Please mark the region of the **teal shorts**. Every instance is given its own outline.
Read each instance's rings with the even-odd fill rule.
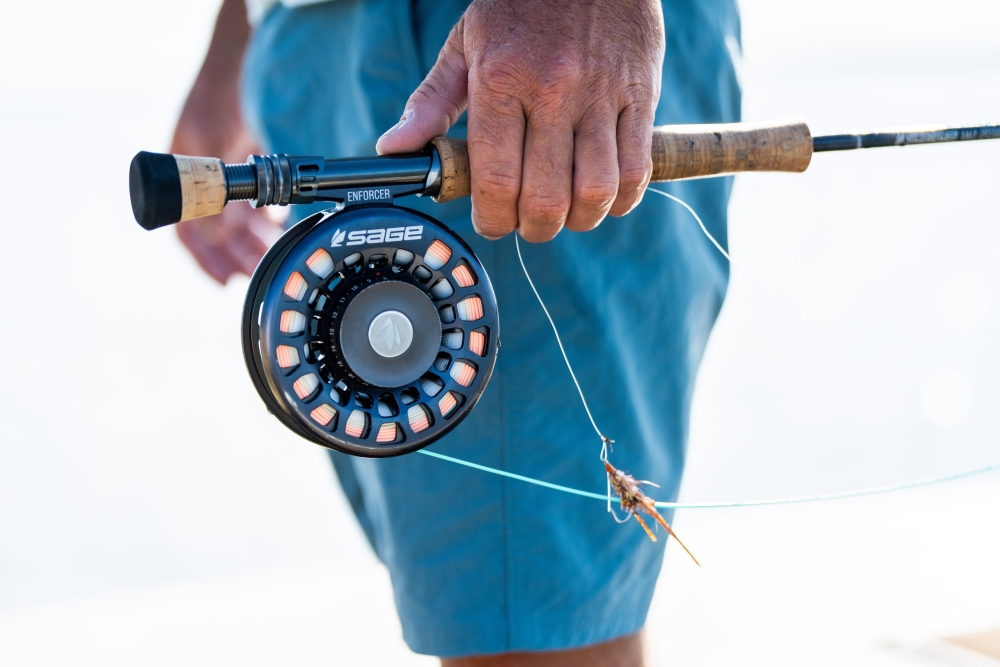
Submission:
[[[636,523],[615,524],[602,501],[570,495],[414,454],[383,461],[331,454],[339,479],[371,544],[390,572],[405,639],[414,651],[444,657],[578,647],[633,633],[643,626],[664,553],[665,534],[654,544]],[[657,500],[675,500],[684,466],[689,410],[696,371],[727,286],[728,266],[687,212],[665,198],[650,194],[625,218],[608,218],[595,232],[562,232],[552,243],[522,245],[528,267],[555,320],[598,424],[616,442],[611,459],[618,467],[660,484]],[[408,97],[428,71],[466,3],[460,0],[338,0],[296,9],[275,7],[255,30],[245,63],[243,87],[244,116],[268,152],[333,156],[372,155],[378,136],[397,121]],[[566,486],[604,493],[606,476],[598,457],[600,448],[543,313],[520,269],[512,236],[493,243],[473,233],[468,198],[442,205],[413,198],[399,202],[442,220],[471,244],[491,276],[499,302],[502,344],[495,373],[480,403],[457,429],[430,448],[434,451]],[[739,55],[739,19],[733,0],[673,0],[664,4],[668,43],[656,124],[738,121],[741,95],[733,62]],[[690,204],[724,246],[730,178],[661,185]],[[449,134],[465,136],[464,118]],[[293,208],[295,220],[312,211]]]

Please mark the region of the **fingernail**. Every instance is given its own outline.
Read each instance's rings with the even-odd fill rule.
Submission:
[[[413,115],[404,115],[398,122],[381,135],[376,144],[376,150],[379,150],[379,144],[381,144],[383,140],[396,132],[405,125],[412,116]]]

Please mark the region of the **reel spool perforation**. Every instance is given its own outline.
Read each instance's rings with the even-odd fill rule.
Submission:
[[[244,318],[245,357],[258,392],[281,421],[316,444],[362,456],[393,456],[424,447],[454,428],[474,406],[489,380],[495,362],[498,321],[495,298],[484,268],[466,243],[438,221],[408,209],[379,205],[316,214],[289,230],[262,261],[252,281]],[[379,350],[384,343],[395,351]]]

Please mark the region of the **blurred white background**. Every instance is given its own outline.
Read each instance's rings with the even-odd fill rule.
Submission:
[[[145,233],[134,224],[128,202],[126,168],[137,149],[163,150],[207,43],[218,2],[51,1],[0,5],[0,139],[5,202],[0,287],[0,664],[9,665],[102,664],[435,664],[409,652],[401,640],[387,577],[362,539],[320,449],[296,438],[268,416],[246,377],[237,336],[245,279],[219,289],[198,271],[171,232]],[[997,185],[1000,142],[818,155],[807,174],[740,176],[731,209],[732,286],[699,379],[683,500],[717,500],[822,493],[902,481],[1000,462],[1000,278]],[[680,512],[675,525],[706,566],[699,572],[671,546],[647,625],[656,664],[878,665],[999,664],[944,639],[1000,627],[1000,474],[930,488],[810,506]],[[745,1],[745,119],[803,115],[816,133],[898,124],[999,122],[1000,105],[1000,4],[992,0]]]

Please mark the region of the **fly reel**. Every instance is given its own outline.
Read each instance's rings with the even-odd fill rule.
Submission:
[[[434,219],[410,209],[378,204],[316,213],[289,229],[262,259],[251,280],[244,307],[242,329],[243,352],[251,379],[269,410],[288,428],[318,445],[367,458],[395,456],[424,448],[453,429],[467,416],[485,390],[496,361],[499,328],[496,298],[485,270],[470,247],[459,236]]]

